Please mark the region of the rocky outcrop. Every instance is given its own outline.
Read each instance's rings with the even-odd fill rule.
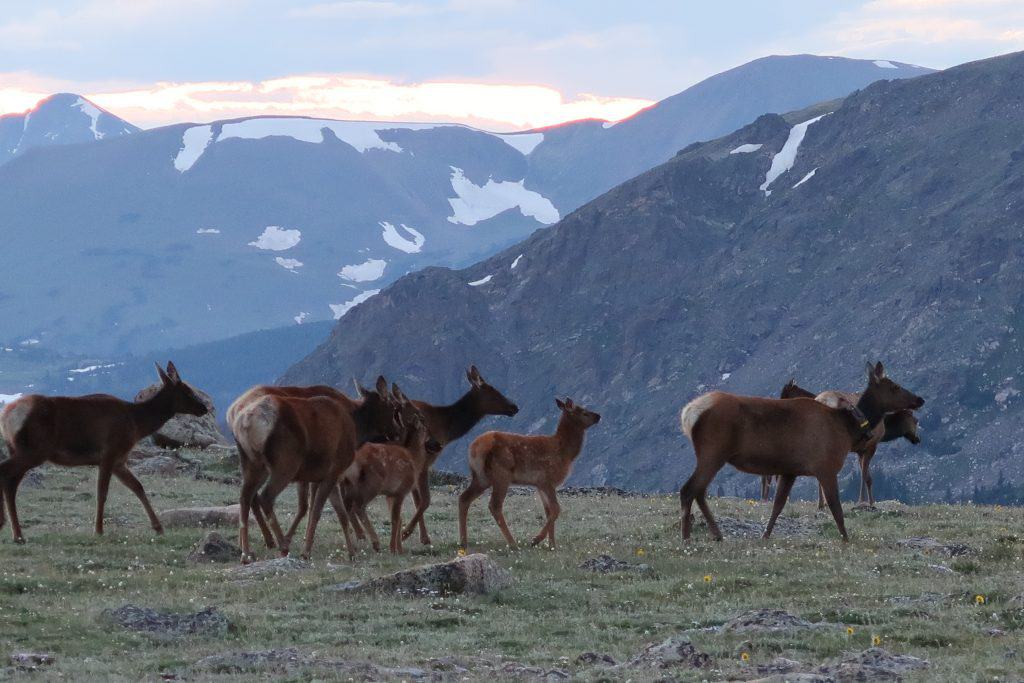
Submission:
[[[228,441],[221,433],[217,424],[216,411],[212,398],[207,394],[193,386],[189,385],[209,409],[208,413],[203,416],[177,414],[161,427],[151,438],[157,447],[178,449],[183,447],[204,448],[213,445],[228,445]],[[145,400],[155,394],[162,387],[159,382],[139,391],[135,398],[136,402]]]
[[[481,594],[493,592],[507,586],[510,581],[509,575],[485,554],[473,554],[448,562],[426,565],[385,576],[361,581],[352,581],[332,586],[328,590],[339,592],[371,591],[415,595],[439,595],[459,593]]]
[[[193,547],[186,557],[187,562],[198,563],[222,563],[238,561],[241,554],[240,548],[226,539],[217,532],[210,532]]]
[[[758,609],[746,612],[727,621],[721,627],[721,632],[734,633],[768,633],[781,631],[800,630],[815,627],[812,623],[791,614],[784,610],[778,609]]]
[[[250,564],[238,566],[228,570],[228,575],[231,580],[242,581],[260,580],[284,574],[306,571],[312,568],[312,563],[291,557],[283,557],[254,562]]]
[[[161,611],[129,604],[118,608],[106,610],[102,613],[106,618],[128,630],[146,634],[158,638],[175,638],[192,635],[214,636],[218,637],[226,635],[233,627],[227,617],[217,609],[212,607],[193,613],[178,613]]]
[[[652,571],[651,567],[647,564],[639,563],[635,564],[618,559],[606,554],[602,554],[588,559],[580,564],[579,568],[591,572],[603,574],[622,572],[629,572],[645,574]]]
[[[979,552],[971,546],[961,543],[944,543],[933,538],[929,537],[910,537],[896,542],[897,547],[904,549],[917,551],[926,554],[938,554],[945,555],[949,557],[956,557],[970,555],[975,555]]]
[[[671,637],[660,643],[654,643],[650,644],[630,661],[620,666],[627,668],[636,668],[656,670],[662,670],[678,668],[701,669],[711,667],[712,659],[710,655],[697,649],[688,639],[680,636]]]

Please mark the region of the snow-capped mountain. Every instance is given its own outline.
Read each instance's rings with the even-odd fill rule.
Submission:
[[[41,101],[31,110],[23,114],[11,114],[0,116],[0,165],[35,147],[83,143],[112,138],[138,132],[140,129],[97,106],[85,98],[72,93],[59,93],[51,96]]]
[[[615,125],[588,121],[523,133],[493,133],[459,125],[341,121],[295,117],[257,117],[200,124],[181,124],[115,137],[101,111],[94,128],[104,138],[91,144],[33,148],[0,167],[0,234],[6,249],[0,291],[0,318],[6,322],[2,336],[14,342],[32,337],[61,350],[102,354],[145,351],[221,339],[249,331],[341,317],[403,274],[431,265],[462,266],[492,254],[549,225],[616,182],[668,158],[693,140],[722,134],[766,111],[800,107],[847,93],[876,80],[918,75],[928,70],[902,65],[883,67],[871,61],[802,56],[766,58],[711,79]],[[21,133],[31,131],[56,98],[31,114]],[[92,119],[79,111],[76,119],[90,132]]]

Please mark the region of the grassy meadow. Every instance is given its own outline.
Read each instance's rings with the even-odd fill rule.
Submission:
[[[218,674],[190,668],[207,654],[292,647],[310,655],[430,669],[430,658],[449,657],[561,668],[581,680],[649,680],[669,673],[681,681],[758,679],[757,667],[781,656],[812,666],[877,643],[889,651],[928,659],[930,668],[907,679],[925,681],[1018,680],[1024,671],[1024,603],[1013,599],[1024,593],[1024,509],[994,507],[885,505],[877,512],[847,510],[852,543],[840,543],[831,520],[808,503],[790,504],[783,517],[798,518],[805,533],[768,540],[733,537],[714,544],[699,525],[695,542],[680,546],[677,497],[563,496],[558,549],[507,550],[482,498],[471,510],[471,551],[488,553],[514,577],[511,587],[484,597],[407,597],[328,593],[324,586],[456,556],[456,488],[439,487],[427,517],[436,545],[424,549],[413,537],[403,557],[364,551],[349,564],[334,516],[325,516],[314,553],[314,569],[248,583],[229,580],[230,565],[193,565],[184,557],[205,530],[175,529],[154,537],[137,500],[116,481],[111,485],[106,537],[93,537],[95,470],[45,467],[41,486],[23,486],[18,497],[27,545],[12,544],[8,526],[0,534],[0,676],[28,680],[252,680],[255,672]],[[186,612],[217,606],[236,627],[227,635],[158,639],[111,624],[101,612],[127,604]],[[692,643],[715,659],[710,669],[663,672],[609,670],[574,662],[587,650],[625,662],[647,645],[691,629]],[[157,509],[236,503],[235,486],[183,476],[140,476]],[[755,608],[781,608],[810,621],[834,624],[827,628],[764,634],[726,634],[704,629]],[[521,541],[528,541],[542,524],[541,507],[535,496],[509,496],[505,507],[511,528]],[[978,554],[954,557],[899,548],[895,542],[915,535],[971,545]],[[651,573],[593,574],[577,567],[582,561],[602,553],[652,566]],[[766,520],[768,505],[726,497],[711,502],[718,516],[755,522]],[[10,652],[50,652],[56,661],[32,674],[4,668]],[[297,669],[286,680],[331,680],[331,671]],[[383,539],[388,528],[382,505],[375,504],[372,514]],[[260,559],[271,557],[254,526],[254,546]],[[295,506],[290,490],[280,503],[288,514]],[[262,677],[280,679],[281,672],[265,671]],[[235,530],[220,530],[234,542]],[[503,678],[480,671],[479,678]]]

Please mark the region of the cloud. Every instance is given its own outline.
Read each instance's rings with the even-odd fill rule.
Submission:
[[[327,118],[403,121],[431,121],[464,123],[501,131],[539,127],[581,118],[622,119],[653,103],[646,99],[582,93],[570,98],[554,88],[542,85],[466,82],[399,83],[390,79],[332,74],[306,74],[259,81],[158,82],[144,87],[87,90],[84,94],[100,106],[137,125],[147,127],[187,121],[198,122],[263,114],[297,115]],[[57,89],[74,90],[74,85],[49,83],[47,88],[34,87],[23,74],[15,87],[0,90],[0,111],[22,111],[44,95]]]

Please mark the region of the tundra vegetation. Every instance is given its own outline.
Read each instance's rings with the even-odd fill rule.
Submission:
[[[8,653],[49,653],[55,659],[26,680],[156,680],[161,676],[208,680],[280,679],[280,668],[201,670],[195,663],[210,655],[296,648],[300,661],[286,672],[288,680],[330,679],[336,672],[316,669],[319,659],[366,661],[382,666],[433,670],[433,659],[467,664],[469,678],[512,679],[520,669],[508,663],[565,671],[584,680],[622,677],[638,681],[671,676],[680,681],[750,679],[779,656],[798,661],[809,668],[873,646],[929,660],[929,669],[906,674],[906,681],[1012,680],[1024,668],[1024,580],[1019,573],[1024,549],[1024,509],[964,506],[907,506],[881,501],[878,512],[847,510],[851,543],[842,544],[832,519],[812,502],[791,502],[770,540],[756,538],[770,507],[748,499],[709,498],[726,540],[712,543],[703,524],[696,524],[690,544],[680,544],[678,496],[560,495],[559,549],[540,547],[509,551],[485,506],[475,506],[468,517],[474,552],[485,552],[512,575],[510,586],[487,596],[407,596],[328,592],[324,588],[351,580],[372,578],[418,564],[453,559],[457,553],[457,510],[462,484],[435,487],[428,513],[434,544],[426,548],[411,538],[404,556],[372,552],[365,543],[350,563],[336,519],[325,514],[310,568],[255,580],[236,581],[237,554],[224,564],[190,564],[185,557],[207,530],[170,526],[163,536],[154,535],[130,490],[112,486],[107,505],[107,534],[92,535],[95,469],[41,466],[42,486],[27,480],[18,499],[23,521],[34,531],[25,546],[0,539],[0,678],[14,673],[4,669]],[[199,453],[181,452],[181,457],[199,464],[170,475],[140,475],[156,510],[238,502],[237,464]],[[186,614],[216,607],[231,623],[228,629],[158,638],[114,625],[106,614],[127,604]],[[627,662],[646,646],[681,634],[712,659],[707,668],[608,672],[600,663],[576,663],[584,651]],[[752,609],[779,608],[820,627],[787,631],[735,633],[710,629]],[[504,509],[513,532],[530,533],[544,523],[543,508],[532,492],[523,496],[513,487]],[[650,570],[595,573],[579,566],[603,553]],[[282,520],[296,510],[293,486],[278,499]],[[389,517],[381,500],[368,511],[383,531]],[[277,556],[257,541],[253,549],[260,560]],[[936,538],[939,544],[902,543],[916,537]],[[234,541],[234,527],[219,531]]]

